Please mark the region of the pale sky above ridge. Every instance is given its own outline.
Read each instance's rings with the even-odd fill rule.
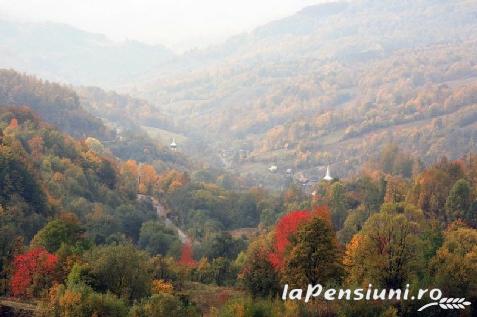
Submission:
[[[239,33],[249,31],[253,28],[273,20],[288,16],[306,6],[322,2],[323,0],[242,0],[238,1],[218,0],[0,0],[0,17],[27,22],[46,21],[64,23],[89,32],[102,33],[114,40],[136,40],[150,44],[162,44],[178,52],[198,47],[202,48],[224,40],[228,37]]]

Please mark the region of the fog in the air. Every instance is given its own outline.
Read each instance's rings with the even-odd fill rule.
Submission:
[[[120,0],[80,0],[75,1],[55,0],[0,0],[0,18],[5,18],[27,22],[32,21],[47,21],[65,23],[90,32],[102,33],[115,40],[136,40],[151,44],[162,44],[176,51],[182,51],[195,48],[202,48],[221,41],[234,34],[250,30],[257,26],[272,20],[287,16],[306,6],[325,1],[321,0],[264,0],[260,1],[252,0],[231,1],[215,0]]]

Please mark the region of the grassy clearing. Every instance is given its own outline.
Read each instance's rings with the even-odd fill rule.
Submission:
[[[174,137],[176,141],[178,143],[185,143],[186,139],[188,138],[183,135],[174,133],[170,131],[152,127],[145,126],[141,126],[147,133],[151,138],[157,138],[166,143],[167,145]]]

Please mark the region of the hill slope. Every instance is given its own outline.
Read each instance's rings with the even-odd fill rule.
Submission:
[[[112,92],[108,93],[98,88],[89,88],[79,89],[79,94],[70,87],[42,80],[34,76],[25,75],[12,70],[0,70],[0,108],[30,108],[45,121],[62,131],[82,140],[90,138],[98,139],[114,156],[124,160],[133,159],[142,162],[154,162],[159,170],[174,165],[184,170],[190,164],[184,155],[170,151],[167,145],[167,140],[149,137],[139,124],[137,118],[147,110],[149,114],[153,113],[155,118],[148,117],[149,123],[163,128],[171,127],[168,119],[157,110],[151,107],[147,102]],[[133,116],[126,115],[135,112],[139,115]],[[115,119],[122,116],[121,120]]]
[[[121,83],[140,77],[144,72],[165,62],[174,57],[173,53],[164,47],[158,46],[149,46],[138,42],[130,41],[119,43],[112,42],[103,35],[88,33],[66,25],[51,23],[17,23],[4,20],[0,20],[0,67],[14,68],[18,70],[36,74],[54,81],[67,82],[74,84],[103,85],[103,86]]]
[[[31,108],[47,122],[56,126],[63,131],[77,137],[93,136],[99,138],[111,138],[112,131],[108,130],[99,119],[87,112],[80,104],[79,98],[73,90],[65,86],[59,84],[41,80],[34,76],[25,75],[12,70],[0,69],[0,107],[8,106],[13,107],[27,106]]]
[[[288,18],[279,20],[232,39],[220,46],[188,55],[184,59],[188,74],[164,75],[144,85],[141,95],[160,105],[163,110],[174,114],[176,118],[206,133],[218,152],[226,150],[238,154],[239,149],[250,151],[247,159],[234,161],[236,169],[244,173],[268,173],[267,167],[277,163],[281,172],[288,168],[303,171],[312,176],[321,175],[323,166],[329,163],[340,177],[354,170],[371,155],[377,154],[384,143],[397,142],[426,161],[432,161],[445,154],[455,158],[467,152],[474,139],[477,74],[475,54],[477,38],[472,31],[477,27],[477,3],[464,0],[450,2],[433,0],[405,1],[381,1],[364,0],[309,7]]]

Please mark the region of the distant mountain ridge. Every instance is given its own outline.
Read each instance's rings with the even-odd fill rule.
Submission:
[[[423,47],[433,43],[451,41],[455,42],[472,39],[477,13],[476,3],[466,0],[450,1],[434,0],[396,1],[356,0],[354,1],[337,1],[308,6],[293,15],[264,24],[251,31],[233,36],[226,41],[201,50],[192,50],[161,66],[161,70],[156,72],[156,78],[169,78],[178,73],[182,77],[190,72],[208,70],[213,67],[251,66],[265,62],[281,62],[307,58],[334,59],[353,61],[387,54],[397,49]]]
[[[50,80],[79,84],[107,86],[134,80],[150,70],[168,61],[174,57],[174,53],[163,46],[151,46],[135,41],[129,41],[118,43],[111,41],[104,35],[85,32],[64,24],[50,23],[22,23],[0,20],[0,67],[11,68],[30,73],[34,73]]]
[[[218,151],[238,152],[242,149],[250,153],[246,159],[235,160],[235,169],[241,173],[268,176],[276,184],[279,180],[268,172],[268,167],[277,164],[281,170],[305,171],[308,175],[322,176],[320,168],[330,164],[338,177],[357,170],[363,162],[378,153],[383,145],[389,142],[399,143],[426,162],[434,161],[444,154],[455,159],[468,152],[475,139],[475,100],[477,80],[475,52],[477,40],[477,5],[475,1],[459,0],[453,2],[437,0],[394,1],[359,0],[310,6],[292,16],[269,23],[251,32],[234,37],[222,44],[185,55],[176,73],[161,72],[143,86],[135,87],[135,93],[160,106],[163,110],[207,135]]]

